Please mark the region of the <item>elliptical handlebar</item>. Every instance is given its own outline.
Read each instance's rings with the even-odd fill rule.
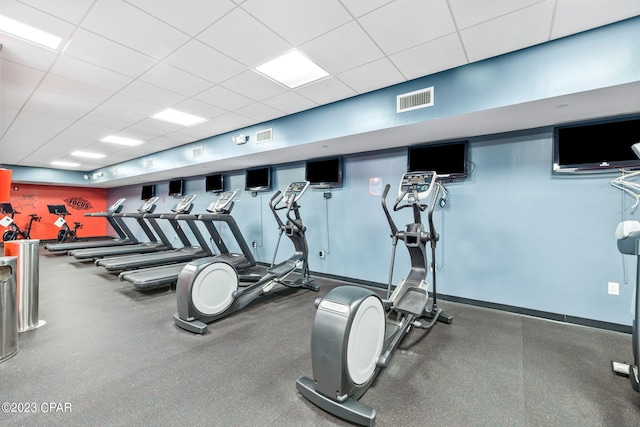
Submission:
[[[386,198],[390,189],[390,184],[386,184],[385,188],[384,188],[381,200],[382,207],[391,229],[392,237],[396,236],[398,232],[397,226],[395,224],[392,218],[386,205]],[[395,205],[394,206],[394,210],[396,210]],[[396,201],[397,206],[398,201]]]

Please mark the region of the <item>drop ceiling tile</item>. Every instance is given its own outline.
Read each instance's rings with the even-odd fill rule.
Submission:
[[[21,64],[3,60],[0,63],[0,76],[3,81],[19,83],[26,86],[35,88],[43,78],[45,74],[44,71],[26,66]]]
[[[151,57],[114,42],[105,38],[82,29],[79,29],[74,35],[64,54],[104,68],[119,73],[132,77],[137,77],[155,65],[158,61]]]
[[[186,96],[145,82],[140,80],[135,80],[119,92],[120,94],[134,98],[157,105],[162,106],[169,107],[186,99]]]
[[[259,101],[266,99],[287,91],[287,88],[267,78],[252,70],[249,70],[222,83],[221,86],[254,100]]]
[[[310,2],[295,0],[272,0],[268,2],[261,0],[249,0],[242,5],[243,9],[295,46],[299,45],[327,32],[352,20],[351,16],[338,0],[317,0]]]
[[[133,123],[137,122],[143,119],[142,116],[114,108],[101,105],[81,118],[78,122],[86,125],[104,128],[106,132],[102,137],[112,134],[115,134],[129,126]]]
[[[374,10],[394,1],[396,0],[342,0],[342,2],[345,6],[354,16],[359,17]]]
[[[53,2],[50,0],[20,0],[21,2],[52,15],[77,25],[90,8],[94,2],[94,0],[57,0]]]
[[[640,1],[633,1],[617,0],[608,2],[604,2],[600,0],[559,0],[556,7],[551,38],[555,39],[605,25],[628,17],[640,15]]]
[[[215,86],[195,96],[194,98],[201,101],[228,111],[232,111],[247,105],[253,102],[251,99],[225,88],[221,86]]]
[[[119,107],[122,105],[127,105],[127,101],[133,99],[131,98],[117,95],[111,99],[111,105],[104,103],[97,107],[82,119],[101,121],[112,121],[116,125],[120,123],[126,126],[136,123],[150,116],[148,113],[132,111],[129,109]],[[139,109],[145,111],[153,110],[153,106],[150,107],[142,105]],[[162,110],[162,106],[156,106],[157,110],[155,110],[154,114]]]
[[[85,114],[95,108],[99,103],[85,100],[72,96],[55,92],[41,88],[38,88],[33,94],[30,99],[30,102],[38,102],[50,106],[51,110],[61,109],[65,109]]]
[[[381,58],[384,54],[357,23],[352,22],[345,25],[319,37],[301,46],[300,50],[321,67],[331,74],[336,74],[356,67]]]
[[[269,106],[259,103],[255,103],[248,106],[235,111],[238,114],[248,117],[257,123],[268,121],[284,115],[284,113],[273,108]]]
[[[235,4],[228,0],[190,0],[186,3],[171,1],[145,0],[125,0],[130,4],[145,11],[160,20],[192,36],[196,35],[202,31],[214,22],[218,20],[235,7]]]
[[[132,81],[131,77],[66,55],[61,55],[57,60],[51,69],[51,73],[63,77],[114,92],[118,91]]]
[[[362,66],[341,73],[336,76],[354,90],[359,93],[365,93],[379,88],[393,85],[407,80],[387,58],[383,58]]]
[[[290,50],[292,46],[260,22],[241,9],[235,9],[196,37],[196,38],[249,67],[255,67]]]
[[[165,63],[195,75],[210,82],[219,83],[231,77],[246,71],[247,67],[201,42],[197,40],[191,40],[163,61]]]
[[[541,0],[496,0],[480,2],[476,0],[449,0],[455,19],[458,29],[464,29],[483,22],[491,20],[541,2]],[[555,0],[550,1],[555,2]]]
[[[67,120],[74,122],[82,118],[87,112],[86,110],[82,110],[67,108],[60,108],[48,102],[42,102],[35,99],[31,99],[22,107],[23,111],[45,115]]]
[[[66,96],[72,97],[98,104],[104,101],[114,94],[114,92],[96,87],[55,75],[49,73],[43,80],[39,87],[39,89],[47,90],[51,92]]]
[[[120,0],[99,0],[82,23],[83,28],[137,51],[158,59],[162,59],[186,42],[189,36],[142,11]]]
[[[428,2],[421,0],[398,0],[361,17],[359,21],[365,30],[385,53],[392,54],[438,38],[454,32],[455,28],[446,0],[433,0]]]
[[[72,124],[72,120],[65,119],[44,114],[37,113],[29,111],[23,111],[16,119],[12,125],[11,131],[31,136],[43,137],[42,143],[46,142],[46,140],[53,137]],[[32,126],[35,122],[39,123],[39,126]]]
[[[455,33],[430,42],[423,44],[392,55],[389,58],[406,78],[409,80],[432,74],[466,64],[468,62],[459,37],[457,33]]]
[[[5,35],[0,32],[0,43],[2,46],[2,59],[8,61],[40,70],[47,71],[55,61],[57,55],[54,51],[37,46]]]
[[[63,39],[60,49],[64,46],[64,39],[68,38],[76,28],[75,23],[71,24],[51,13],[34,8],[20,1],[10,0],[3,0],[1,3],[2,16],[3,15]]]
[[[461,31],[461,37],[470,62],[477,61],[541,43],[547,41],[549,35],[553,6],[553,2],[544,2],[475,26]]]
[[[291,114],[316,107],[318,104],[303,96],[293,91],[289,91],[282,94],[263,100],[262,103],[282,112],[289,114]]]
[[[183,112],[201,117],[208,119],[216,117],[222,115],[228,111],[204,102],[199,101],[195,99],[191,98],[192,99],[187,99],[173,106],[173,108]]]
[[[166,134],[174,132],[177,130],[182,128],[182,126],[177,125],[152,119],[147,119],[125,129],[123,132],[129,135],[133,138],[145,141],[145,145],[150,140]]]
[[[120,94],[116,94],[104,103],[103,102],[102,106],[112,107],[120,110],[124,110],[145,117],[153,116],[164,109],[164,107],[159,105],[150,103],[134,98]]]
[[[348,98],[358,94],[354,90],[350,88],[341,81],[334,77],[329,77],[313,83],[312,83],[296,89],[296,92],[305,97],[320,105],[330,103],[342,99]]]
[[[159,63],[141,76],[140,80],[151,84],[189,97],[193,96],[210,88],[213,84],[192,74],[186,72],[167,64]]]

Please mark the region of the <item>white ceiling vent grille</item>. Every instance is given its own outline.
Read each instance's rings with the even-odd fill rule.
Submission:
[[[199,158],[203,156],[203,148],[204,147],[200,146],[195,148],[192,150],[192,158]]]
[[[153,159],[146,159],[145,162],[145,168],[149,168],[153,167],[154,161]]]
[[[256,143],[261,143],[271,141],[273,140],[272,128],[268,129],[262,130],[256,133]]]
[[[397,113],[399,113],[432,106],[434,105],[434,87],[427,88],[403,94],[397,96]]]
[[[119,175],[120,172],[119,167],[114,167],[112,171],[112,173],[114,177]]]

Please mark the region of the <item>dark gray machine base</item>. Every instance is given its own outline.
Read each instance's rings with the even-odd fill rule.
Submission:
[[[190,321],[180,318],[179,313],[175,313],[173,314],[175,324],[181,328],[190,332],[200,334],[204,334],[207,328],[207,324],[196,319]]]
[[[296,388],[304,397],[317,406],[325,411],[345,420],[355,423],[359,425],[372,427],[375,425],[376,411],[370,407],[353,398],[348,398],[342,402],[335,401],[317,392],[315,388],[315,381],[307,377],[303,376],[296,379]]]

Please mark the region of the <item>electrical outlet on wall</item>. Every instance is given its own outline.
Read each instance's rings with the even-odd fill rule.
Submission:
[[[608,294],[611,295],[619,295],[619,283],[615,282],[608,282]]]

